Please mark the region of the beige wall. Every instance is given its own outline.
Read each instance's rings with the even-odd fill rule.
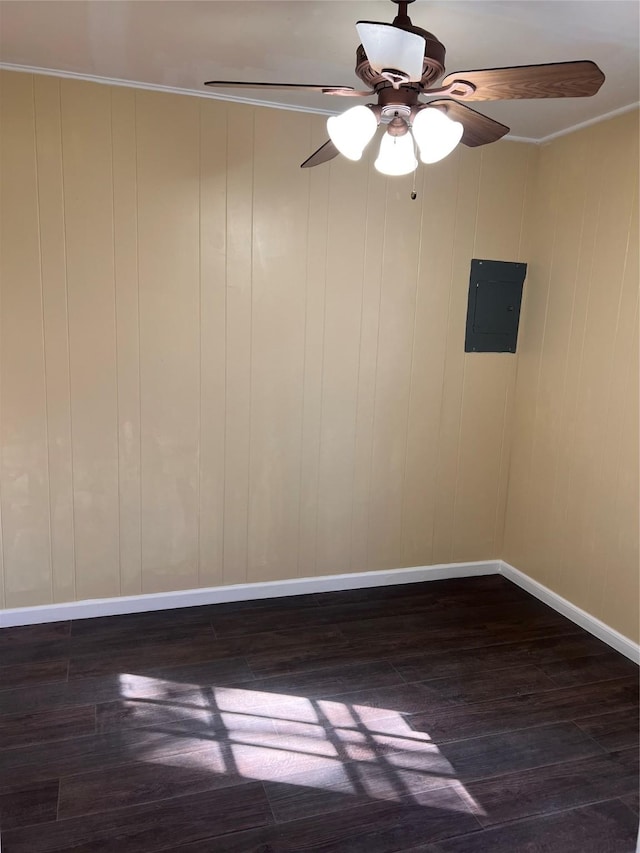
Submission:
[[[638,487],[638,112],[634,112],[567,136],[542,147],[535,193],[530,197],[527,226],[530,260],[519,346],[516,400],[504,551],[504,559],[630,637],[639,639]]]
[[[411,179],[383,179],[369,165],[341,161],[306,172],[297,166],[325,137],[322,117],[6,72],[2,81],[2,239],[0,325],[0,497],[3,573],[0,607],[271,579],[498,557],[501,552],[516,358],[508,355],[464,356],[463,345],[470,257],[526,259],[522,243],[525,186],[533,182],[536,148],[505,141],[474,152],[463,147],[441,164],[418,170],[419,201],[410,201]]]

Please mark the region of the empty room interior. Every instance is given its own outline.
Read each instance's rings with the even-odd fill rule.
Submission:
[[[640,659],[638,302],[640,7],[635,0],[439,0],[118,0],[0,0],[0,849],[9,853],[634,853],[639,838],[638,667]]]

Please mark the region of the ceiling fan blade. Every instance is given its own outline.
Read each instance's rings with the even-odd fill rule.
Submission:
[[[510,99],[556,98],[565,97],[588,97],[597,93],[605,78],[604,74],[593,61],[576,61],[569,62],[458,72],[448,75],[440,84],[445,87],[450,86],[459,80],[472,84],[476,90],[464,97],[464,101],[484,101]]]
[[[218,88],[234,88],[267,89],[296,90],[315,92],[332,95],[358,97],[364,97],[374,94],[373,91],[360,91],[356,90],[352,87],[328,86],[322,86],[309,84],[275,83],[228,81],[207,81],[203,85]]]
[[[390,69],[402,72],[408,76],[409,82],[421,81],[426,43],[424,38],[417,34],[400,28],[392,24],[360,21],[356,25],[361,42],[372,69],[378,73]]]
[[[428,107],[437,107],[446,112],[447,116],[453,120],[462,123],[464,130],[461,142],[470,147],[475,147],[494,142],[498,140],[509,132],[510,128],[456,101],[445,99],[429,101]]]
[[[328,140],[308,158],[301,164],[301,168],[308,168],[319,165],[332,159],[338,156],[339,152],[332,141]]]

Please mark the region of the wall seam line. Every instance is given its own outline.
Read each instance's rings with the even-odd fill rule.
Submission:
[[[604,176],[604,172],[601,171],[599,176],[600,180],[598,196],[598,201],[593,241],[591,248],[590,271],[589,271],[587,296],[585,305],[584,326],[582,332],[582,338],[580,348],[580,355],[578,373],[576,384],[576,414],[579,407],[580,392],[583,370],[585,345],[589,320],[589,309],[591,301],[595,247],[600,227],[600,217],[602,205],[602,195]],[[563,540],[561,554],[561,566],[564,562],[564,556],[566,552],[566,543]],[[567,483],[570,485],[573,481],[572,472],[572,468],[569,468],[567,475]],[[574,437],[576,432],[576,418],[574,415],[574,428],[572,432],[572,437]],[[564,514],[565,520],[569,510],[567,502]],[[570,494],[570,488],[568,488],[566,493]]]
[[[325,252],[323,268],[324,275],[323,290],[323,315],[320,364],[321,371],[320,380],[320,398],[318,426],[318,444],[316,474],[315,527],[313,545],[313,569],[315,574],[317,570],[318,558],[319,501],[320,493],[323,427],[325,384],[325,367],[326,333],[327,303],[327,259],[330,229],[330,214],[329,216],[333,173],[331,164],[329,164],[329,174],[327,184],[327,202],[325,222]]]
[[[114,89],[110,93],[110,132],[111,176],[112,230],[113,268],[114,329],[115,359],[116,422],[117,471],[117,498],[118,502],[117,513],[118,546],[117,550],[118,560],[118,587],[122,596],[122,554],[121,517],[122,507],[121,484],[121,475],[120,468],[121,464],[120,419],[120,384],[118,375],[120,359],[118,341],[118,314],[116,246],[116,222],[115,189],[114,148],[113,119],[113,105]]]
[[[538,368],[534,398],[535,404],[532,442],[527,481],[527,488],[531,482],[534,458],[538,442],[537,426],[539,422],[539,398],[542,379],[545,348],[547,341],[549,310],[551,299],[552,285],[556,255],[558,228],[558,181],[554,180],[553,185],[554,189],[552,197],[553,211],[553,235],[549,265],[549,271],[547,279],[547,286],[543,324],[538,363]],[[531,538],[531,526],[530,523],[527,527],[526,542]],[[555,174],[557,167],[557,159],[553,160],[553,170]]]
[[[225,105],[225,198],[224,263],[224,397],[223,458],[221,540],[221,580],[224,585],[226,564],[225,555],[227,513],[226,508],[227,482],[227,443],[228,419],[228,371],[229,367],[228,350],[229,337],[228,332],[228,291],[229,287],[228,282],[229,275],[228,266],[228,228],[229,213],[228,209],[229,183],[229,108]]]
[[[570,348],[575,322],[575,316],[576,298],[578,290],[578,279],[580,267],[580,258],[582,254],[588,195],[588,189],[585,182],[580,229],[580,233],[573,286],[567,348],[567,353],[562,384],[562,397],[560,413],[560,426],[563,422],[566,410],[567,380],[569,372]],[[552,514],[558,499],[559,484],[560,452],[558,452],[554,468],[553,483],[553,492],[551,502]],[[587,170],[585,153],[585,172]]]
[[[55,603],[55,587],[51,512],[52,506],[51,479],[51,450],[49,436],[49,398],[47,360],[47,341],[45,317],[44,294],[44,278],[42,252],[42,223],[40,194],[41,190],[38,157],[38,138],[36,96],[35,89],[35,77],[31,77],[31,104],[33,112],[33,149],[38,245],[38,256],[40,295],[40,313],[42,344],[43,383],[45,411],[44,423],[45,429],[45,442],[47,461],[46,475],[48,504],[47,509],[49,549],[49,581],[51,597],[51,601]]]
[[[312,174],[306,174],[307,196],[306,247],[305,286],[303,339],[302,354],[302,384],[300,406],[300,445],[298,483],[298,510],[296,556],[296,577],[300,577],[301,565],[302,513],[300,509],[303,491],[304,453],[305,418],[305,409],[307,397],[306,388],[307,354],[307,343],[309,316],[309,243],[312,199],[311,182]],[[309,150],[313,149],[313,124],[309,120]]]
[[[255,190],[255,174],[256,110],[252,109],[252,143],[251,182],[250,253],[250,276],[249,323],[249,359],[248,382],[248,438],[247,461],[247,492],[245,542],[245,580],[249,581],[250,571],[250,551],[249,547],[251,524],[251,479],[253,411],[253,365],[254,349],[253,345],[254,313],[254,255],[255,251],[254,242]]]
[[[371,427],[371,446],[370,450],[367,504],[366,539],[365,564],[366,571],[371,569],[369,553],[371,522],[371,486],[373,478],[373,466],[375,443],[376,412],[378,391],[378,372],[380,345],[380,338],[382,295],[384,286],[384,278],[382,273],[387,241],[387,219],[389,184],[389,179],[385,177],[385,196],[381,261],[381,279],[379,293],[377,320],[376,349],[374,373],[374,386]]]
[[[439,412],[437,423],[436,458],[434,469],[434,490],[438,488],[438,465],[440,441],[443,429],[442,425],[445,394],[445,381],[447,366],[450,361],[449,352],[449,339],[454,287],[455,251],[455,239],[452,243],[450,260],[451,268],[449,279],[449,294],[447,306],[446,328],[444,346],[444,353],[442,365],[442,375]],[[457,227],[459,220],[460,191],[462,180],[462,165],[460,161],[462,157],[459,150],[454,153],[458,160],[458,171],[456,183],[456,199],[454,215],[454,232],[457,233]],[[431,547],[430,558],[432,561],[435,550],[437,507],[435,498],[431,527]]]
[[[349,544],[349,567],[353,570],[354,519],[356,479],[359,416],[361,365],[364,306],[366,271],[366,263],[370,217],[370,183],[371,172],[370,167],[367,171],[367,180],[365,196],[367,202],[365,216],[362,261],[362,268],[358,341],[357,377],[356,382],[354,436],[353,444],[351,490],[350,531]]]
[[[615,352],[617,347],[625,280],[626,276],[634,213],[638,204],[638,190],[636,185],[632,199],[625,250],[625,256],[621,276],[621,283],[617,309],[614,339],[614,343],[611,349],[609,374],[613,373]],[[607,421],[607,433],[611,417],[611,409],[610,405],[612,385],[610,381],[607,385],[607,404],[604,411],[608,414]],[[616,483],[616,504],[619,485],[620,459],[621,448],[618,443],[617,452]],[[604,567],[601,588],[601,595],[604,596],[608,577],[609,561],[607,560]],[[602,477],[602,471],[604,467],[604,452],[602,452],[598,475],[598,482]],[[621,422],[623,423],[627,410],[628,398],[625,398]],[[628,379],[631,369],[632,361],[627,365],[625,389],[628,385]],[[595,528],[591,536],[590,551],[594,548]],[[636,317],[638,308],[638,294],[636,300],[634,311],[634,318]],[[621,533],[619,529],[617,539],[619,544]]]
[[[142,402],[142,362],[140,294],[140,247],[139,243],[140,225],[139,180],[138,100],[138,93],[134,92],[134,109],[135,161],[135,202],[136,250],[137,337],[138,353],[138,410],[139,432],[139,467],[138,490],[139,499],[140,561],[139,585],[141,595],[144,588],[143,510],[143,435]]]
[[[71,495],[72,537],[73,567],[73,589],[74,599],[77,599],[77,565],[76,542],[76,506],[75,473],[73,430],[73,404],[71,358],[71,341],[69,307],[69,290],[66,203],[64,157],[63,111],[62,106],[62,82],[58,80],[58,94],[60,122],[60,153],[63,235],[65,298],[65,310],[67,349],[67,364],[69,388],[69,430],[70,452]]]
[[[449,548],[449,562],[454,554],[455,531],[458,502],[458,494],[462,437],[463,428],[466,379],[467,353],[463,357],[462,382],[461,386],[457,444],[453,503],[451,521],[451,530]],[[478,226],[484,157],[484,151],[481,151],[477,190],[473,242],[472,257],[475,257]]]
[[[202,376],[203,372],[202,343],[202,300],[203,296],[202,279],[203,274],[202,255],[202,182],[203,178],[202,159],[202,108],[203,100],[198,102],[198,367],[199,371],[198,382],[198,417],[197,450],[196,456],[197,464],[197,499],[196,552],[197,582],[200,587],[202,581],[201,572],[202,568],[201,563],[202,485],[202,469],[201,462],[202,440],[202,405],[203,387]]]
[[[529,160],[525,182],[521,215],[521,224],[518,249],[518,258],[522,260],[523,242],[530,240],[530,235],[526,232],[527,212],[528,206],[531,202],[528,196],[533,184],[534,196],[537,191],[537,185],[539,166],[539,158],[537,149],[533,148],[529,153]],[[498,521],[498,506],[496,506],[496,516],[494,532],[494,548],[500,552],[500,560],[504,551],[507,526],[508,511],[510,503],[510,492],[512,484],[512,476],[513,446],[515,442],[515,431],[514,431],[506,451],[506,476],[504,510],[502,522],[502,538],[498,549],[496,541]],[[520,350],[516,354],[515,373],[512,385],[513,391],[512,416],[511,414],[512,430],[515,426],[515,421],[520,371]],[[524,329],[524,321],[527,315],[521,314],[520,329]],[[523,307],[526,307],[526,296],[523,300]],[[531,264],[527,260],[527,273]],[[534,177],[530,179],[530,171],[533,172]],[[503,426],[503,448],[504,446],[504,424]],[[519,331],[519,337],[522,338],[522,331]],[[501,466],[502,464],[502,453],[501,449]]]
[[[405,434],[405,447],[403,464],[400,509],[400,546],[399,553],[401,566],[404,562],[404,543],[406,491],[407,472],[409,459],[409,440],[411,421],[411,414],[414,395],[414,387],[413,376],[415,356],[417,323],[418,317],[418,302],[422,269],[422,241],[424,230],[424,220],[425,206],[422,202],[420,213],[417,253],[415,273],[415,287],[414,291],[411,353],[408,377],[409,381],[409,390],[407,402],[407,414]],[[421,193],[424,200],[427,170],[423,169],[421,173]],[[433,541],[431,547],[431,556],[433,549]]]

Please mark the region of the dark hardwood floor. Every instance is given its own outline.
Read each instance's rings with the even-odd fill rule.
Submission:
[[[3,853],[153,853],[341,853],[629,853],[635,849],[638,826],[638,672],[635,665],[501,577],[492,576],[5,629],[0,631],[0,828]]]

